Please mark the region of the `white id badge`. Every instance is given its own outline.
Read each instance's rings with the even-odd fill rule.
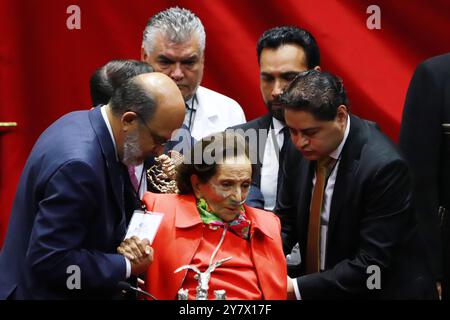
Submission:
[[[152,243],[157,232],[161,222],[163,218],[163,214],[154,212],[147,211],[145,212],[141,210],[135,210],[131,219],[126,235],[124,239],[130,238],[134,236],[138,237],[140,240],[147,239]]]

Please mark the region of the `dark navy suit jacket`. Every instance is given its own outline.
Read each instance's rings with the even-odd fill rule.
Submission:
[[[111,298],[118,294],[116,287],[118,281],[126,280],[126,265],[124,257],[116,253],[116,248],[124,237],[126,229],[126,219],[124,209],[124,166],[117,160],[112,140],[101,114],[100,107],[89,111],[74,112],[64,116],[51,125],[38,139],[27,161],[20,180],[11,215],[5,243],[0,255],[0,299],[55,299],[78,298]],[[67,283],[77,283],[68,277],[75,275],[71,268],[80,268],[81,289],[69,289]]]

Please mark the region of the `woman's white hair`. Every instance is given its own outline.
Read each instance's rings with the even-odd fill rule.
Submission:
[[[167,39],[172,42],[181,43],[188,41],[192,36],[195,31],[198,35],[199,39],[199,46],[202,54],[203,54],[205,47],[206,36],[203,24],[197,16],[189,10],[177,7],[173,7],[166,10],[159,12],[150,19],[143,33],[143,37],[142,46],[147,54],[151,53],[153,49],[153,45],[155,41],[155,36],[160,33]]]

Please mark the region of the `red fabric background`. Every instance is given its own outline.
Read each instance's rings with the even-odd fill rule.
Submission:
[[[159,10],[176,5],[191,9],[199,16],[205,25],[207,36],[204,85],[232,97],[242,105],[249,120],[264,113],[265,109],[259,92],[258,67],[255,50],[256,41],[263,31],[276,25],[293,24],[306,28],[315,36],[321,49],[323,69],[341,75],[347,88],[353,113],[378,122],[386,133],[396,141],[399,129],[405,93],[415,65],[425,58],[450,51],[450,2],[446,0],[425,1],[421,0],[371,1],[357,0],[328,1],[304,0],[240,0],[182,0],[178,1],[148,0],[30,0],[24,1],[2,0],[0,6],[0,121],[17,121],[19,125],[13,130],[0,133],[0,246],[4,237],[15,191],[25,161],[35,141],[44,129],[63,114],[90,106],[88,80],[94,69],[115,58],[139,58],[142,32],[148,18]],[[381,30],[366,29],[366,7],[375,3],[381,7]],[[67,6],[77,4],[81,9],[81,30],[68,30],[66,26]]]

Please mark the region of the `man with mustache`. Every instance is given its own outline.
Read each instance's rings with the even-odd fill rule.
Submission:
[[[319,69],[320,57],[319,49],[314,38],[308,31],[292,26],[282,26],[266,30],[257,42],[257,55],[260,68],[260,86],[262,97],[268,109],[266,114],[250,122],[232,127],[238,132],[242,132],[249,137],[257,137],[256,141],[251,141],[250,146],[252,155],[257,155],[257,163],[252,183],[252,189],[247,199],[247,204],[272,211],[275,207],[279,182],[279,165],[283,160],[285,140],[289,139],[289,133],[285,124],[284,113],[279,98],[284,89],[297,74],[308,69]],[[259,189],[263,197],[258,197]]]
[[[203,74],[205,54],[205,43],[206,37],[204,28],[199,18],[189,10],[177,7],[173,7],[158,13],[150,19],[144,31],[141,52],[141,60],[148,62],[158,72],[164,73],[173,79],[181,91],[186,104],[186,111],[184,123],[188,128],[191,135],[197,141],[204,137],[213,133],[222,131],[231,126],[244,123],[246,119],[242,109],[237,102],[223,95],[201,86]]]
[[[143,273],[154,259],[148,240],[133,240],[140,253],[131,261],[115,251],[125,236],[127,218],[124,188],[128,173],[125,166],[141,164],[148,156],[159,154],[174,130],[180,127],[184,116],[184,101],[176,84],[163,73],[146,73],[134,77],[127,81],[115,91],[110,102],[106,105],[89,110],[73,112],[64,116],[51,125],[39,138],[30,154],[22,174],[10,218],[9,227],[0,258],[0,299],[72,299],[94,298],[107,299],[120,297],[120,291],[117,287],[118,282]],[[69,277],[78,276],[78,281]]]

